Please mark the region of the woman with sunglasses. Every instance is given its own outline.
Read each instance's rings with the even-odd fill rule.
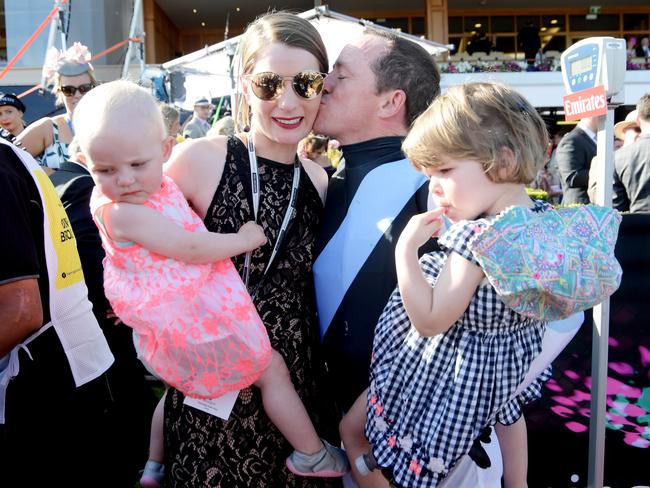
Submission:
[[[250,130],[231,137],[209,137],[186,142],[176,147],[166,168],[166,174],[174,180],[211,232],[234,233],[247,221],[256,221],[263,229],[269,242],[251,253],[232,258],[251,295],[269,336],[272,347],[282,355],[290,372],[291,379],[319,433],[336,437],[335,411],[318,382],[322,366],[318,349],[319,339],[312,288],[312,269],[315,235],[322,213],[328,175],[317,164],[297,157],[298,142],[309,133],[318,110],[325,72],[328,68],[327,54],[319,34],[309,22],[294,15],[280,12],[262,16],[249,26],[240,47],[240,79],[242,94],[238,103],[238,122]],[[227,421],[187,406],[181,392],[173,388],[168,391],[165,406],[165,443],[166,487],[200,486],[225,487],[263,486],[302,487],[338,486],[335,480],[294,476],[284,465],[291,446],[265,414],[259,390],[250,387],[241,390]]]
[[[81,98],[97,84],[90,61],[91,56],[86,46],[77,42],[63,53],[52,47],[48,53],[43,69],[43,73],[50,84],[54,84],[52,90],[56,97],[57,105],[65,106],[65,113],[52,117],[43,117],[29,126],[17,138],[16,142],[29,152],[42,166],[57,170],[60,164],[68,160],[68,147],[74,136],[74,127],[72,121],[74,109]]]

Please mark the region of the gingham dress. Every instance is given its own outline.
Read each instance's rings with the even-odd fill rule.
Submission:
[[[485,278],[479,286],[466,311],[447,332],[430,338],[422,337],[410,324],[399,291],[394,291],[379,321],[375,334],[367,408],[366,435],[373,447],[373,453],[380,467],[392,469],[394,482],[401,487],[436,487],[462,455],[467,453],[483,428],[498,421],[509,426],[521,416],[521,406],[541,396],[541,386],[550,376],[550,367],[516,398],[512,396],[528,370],[531,362],[540,352],[546,322],[523,317],[505,306]],[[433,286],[450,252],[455,252],[478,265],[467,245],[474,234],[489,223],[485,220],[457,222],[438,241],[443,250],[424,255],[419,262],[427,279]],[[549,208],[538,202],[534,211]]]

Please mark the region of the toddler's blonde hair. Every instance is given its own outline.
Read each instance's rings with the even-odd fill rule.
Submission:
[[[437,98],[422,115],[418,117],[403,144],[403,150],[412,163],[419,169],[439,166],[444,163],[446,158],[474,160],[482,164],[489,179],[501,183],[530,183],[545,164],[548,141],[548,132],[544,121],[532,105],[521,95],[507,86],[496,83],[468,83],[452,87],[444,94]]]
[[[162,114],[154,97],[145,89],[130,81],[118,80],[102,84],[87,93],[79,102],[74,112],[73,120],[75,128],[75,138],[78,142],[82,152],[87,154],[88,145],[91,140],[108,127],[113,127],[128,123],[137,126],[136,130],[146,134],[152,134],[159,135],[161,141],[165,138],[166,132]]]

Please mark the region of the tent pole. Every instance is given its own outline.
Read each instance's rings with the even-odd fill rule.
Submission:
[[[126,79],[128,74],[130,62],[131,57],[133,52],[135,41],[133,40],[135,37],[135,31],[137,27],[139,17],[141,10],[142,0],[135,0],[129,33],[129,40],[128,47],[126,55],[122,72],[122,79]],[[141,71],[143,67],[143,61],[141,58]]]

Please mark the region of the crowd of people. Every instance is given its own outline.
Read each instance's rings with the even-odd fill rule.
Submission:
[[[21,128],[22,102],[11,94],[0,97],[0,123],[16,137],[16,144],[0,141],[1,219],[6,230],[0,277],[0,453],[5,479],[23,480],[20,485],[191,487],[374,487],[494,486],[503,477],[506,488],[526,486],[527,445],[523,406],[541,396],[553,357],[564,345],[547,339],[554,320],[567,319],[577,331],[583,310],[612,294],[621,278],[613,250],[619,214],[587,205],[571,212],[559,237],[551,225],[552,205],[529,197],[524,187],[549,168],[547,126],[532,105],[512,89],[495,83],[467,83],[440,95],[440,75],[434,60],[422,47],[395,34],[370,28],[343,48],[331,71],[326,48],[315,26],[295,14],[278,12],[263,15],[248,26],[240,46],[240,96],[237,114],[210,125],[211,100],[197,99],[189,122],[181,126],[178,108],[157,102],[149,92],[129,81],[96,82],[87,49],[77,43],[66,52],[52,51],[45,66],[65,113]],[[583,300],[567,299],[549,281],[525,275],[529,288],[524,297],[509,286],[522,266],[504,253],[490,253],[489,241],[508,239],[522,222],[534,222],[549,254],[570,253],[566,236],[578,225],[585,240],[600,242],[605,258],[568,271],[558,262],[539,262],[540,270],[571,280],[578,276],[598,291]],[[615,199],[635,209],[643,190],[629,188],[648,152],[644,142],[650,135],[650,95],[637,105],[640,139],[616,154]],[[584,120],[558,147],[556,158],[565,199],[587,203],[588,166],[594,155],[585,149],[586,165],[566,176],[562,154],[574,154],[583,134],[592,139],[596,127]],[[595,211],[611,224],[612,234],[583,225]],[[523,259],[533,255],[536,244],[518,241]],[[156,398],[146,379],[152,375],[165,387]]]

